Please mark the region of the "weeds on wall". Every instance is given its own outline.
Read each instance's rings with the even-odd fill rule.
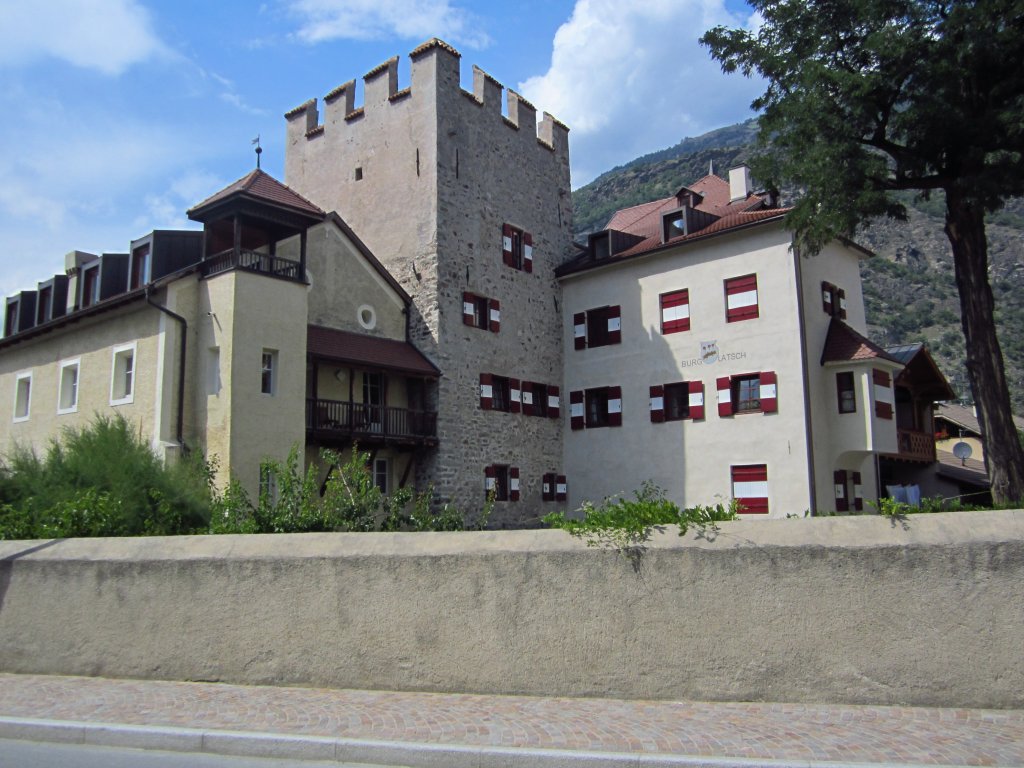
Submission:
[[[639,490],[634,492],[634,498],[607,498],[598,505],[588,501],[580,509],[583,518],[567,518],[564,512],[551,513],[543,518],[543,522],[551,527],[565,530],[572,535],[586,540],[589,546],[609,548],[626,555],[636,565],[653,532],[669,525],[677,526],[680,537],[692,526],[702,529],[713,527],[718,522],[738,519],[739,504],[734,500],[728,502],[682,509],[666,498],[664,490],[650,481],[645,481]]]

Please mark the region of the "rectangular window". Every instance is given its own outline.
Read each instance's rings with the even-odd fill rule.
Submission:
[[[756,274],[744,276],[724,280],[726,304],[726,317],[728,323],[752,319],[759,317],[757,282]]]
[[[672,421],[688,419],[689,413],[689,384],[684,382],[665,384],[664,391],[665,421]]]
[[[389,463],[387,459],[378,458],[374,460],[373,469],[373,483],[385,496],[389,491]]]
[[[59,386],[58,413],[69,413],[76,412],[78,407],[78,395],[80,360],[75,360],[62,363],[60,367]]]
[[[18,314],[20,307],[20,302],[15,300],[8,299],[6,305],[6,309],[4,333],[5,336],[12,336],[18,332]]]
[[[824,311],[827,315],[841,319],[847,319],[845,291],[828,282],[822,281],[822,298]]]
[[[262,353],[261,376],[261,393],[271,395],[276,394],[277,382],[277,364],[278,352],[275,350],[264,349]]]
[[[530,233],[506,223],[503,225],[502,236],[503,263],[512,268],[522,270],[528,273],[532,272],[533,258],[532,237]]]
[[[740,505],[740,514],[765,514],[769,513],[767,465],[762,464],[757,465],[740,465],[731,467],[732,496]]]
[[[773,413],[778,410],[777,387],[777,378],[775,372],[761,372],[727,377],[721,377],[716,380],[716,386],[718,397],[718,416],[731,416],[738,413]]]
[[[481,296],[468,292],[463,292],[463,321],[465,325],[491,331],[497,333],[500,329],[500,302],[496,299]]]
[[[690,330],[690,319],[688,293],[688,289],[684,289],[660,295],[661,329],[662,334],[667,334]]]
[[[836,379],[838,403],[838,411],[842,414],[856,412],[855,379],[853,372],[837,372]]]
[[[650,390],[650,419],[652,423],[689,419],[700,420],[704,418],[704,392],[703,383],[698,381],[672,383],[661,385],[651,385]]]
[[[621,343],[621,310],[619,305],[597,308],[574,314],[574,336],[576,349],[581,349]]]
[[[505,501],[509,500],[510,490],[510,468],[506,465],[491,465],[485,468],[485,496],[493,495],[494,501]]]
[[[135,355],[136,344],[118,346],[113,349],[112,374],[110,404],[115,405],[133,402],[134,387]]]
[[[37,308],[37,315],[36,320],[37,324],[42,324],[53,318],[53,290],[52,286],[48,286],[39,290]]]
[[[150,248],[149,244],[145,244],[134,250],[131,257],[129,290],[133,290],[141,287],[149,282]]]
[[[28,420],[30,413],[30,409],[32,378],[32,374],[29,372],[16,375],[15,394],[15,400],[13,421],[18,422]]]
[[[622,420],[622,411],[621,388],[617,387],[602,387],[585,390],[583,394],[583,402],[585,411],[584,421],[587,428],[621,426]]]

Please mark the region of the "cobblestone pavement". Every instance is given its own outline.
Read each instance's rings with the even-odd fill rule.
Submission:
[[[795,761],[927,765],[1024,766],[1024,711],[761,703],[727,703],[642,701],[338,690],[0,674],[0,713],[1,717],[187,728],[484,747],[522,747],[593,752]]]

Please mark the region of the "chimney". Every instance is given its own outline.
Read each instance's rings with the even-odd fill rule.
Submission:
[[[730,195],[731,201],[745,200],[751,191],[751,179],[749,167],[744,164],[731,169],[729,173]]]

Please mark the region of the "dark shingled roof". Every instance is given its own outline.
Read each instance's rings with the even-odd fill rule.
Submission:
[[[268,174],[259,169],[255,169],[247,175],[226,187],[190,209],[187,214],[191,217],[195,213],[210,207],[231,197],[242,195],[309,215],[322,217],[325,212],[314,204]]]
[[[822,353],[821,365],[831,362],[852,362],[876,359],[896,363],[902,363],[876,344],[834,316],[831,320]]]
[[[307,353],[313,356],[339,361],[398,371],[409,374],[435,378],[440,377],[440,370],[409,342],[377,337],[319,326],[311,325],[307,327]]]

